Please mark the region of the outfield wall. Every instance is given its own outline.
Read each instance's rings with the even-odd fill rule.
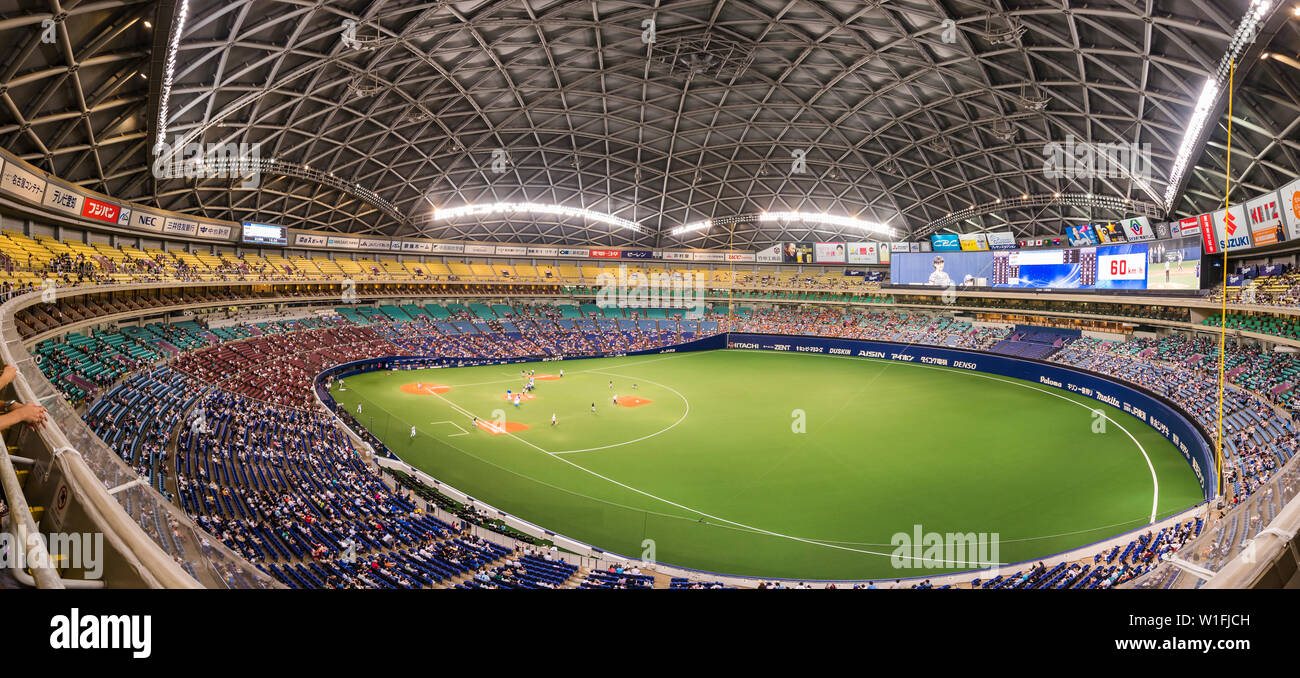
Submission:
[[[1196,475],[1206,501],[1212,500],[1216,494],[1217,484],[1213,447],[1206,441],[1210,438],[1171,401],[1146,389],[1109,380],[1097,375],[1057,364],[969,350],[887,342],[815,337],[730,333],[727,337],[727,348],[739,349],[783,351],[890,360],[991,374],[1019,379],[1085,396],[1118,408],[1142,421],[1169,440],[1183,455]]]

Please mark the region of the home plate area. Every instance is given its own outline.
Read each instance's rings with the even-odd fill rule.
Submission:
[[[451,390],[451,387],[445,385],[432,383],[411,383],[400,386],[401,391],[408,394],[421,395],[430,395],[446,393]]]
[[[530,427],[524,424],[512,421],[507,421],[501,424],[488,420],[479,420],[477,423],[478,427],[494,435],[508,434],[515,433],[529,429]]]
[[[625,407],[636,407],[644,405],[651,404],[651,400],[636,397],[622,396],[618,398],[618,405]]]

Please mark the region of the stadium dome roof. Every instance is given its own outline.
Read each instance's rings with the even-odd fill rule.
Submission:
[[[1120,217],[1128,210],[1054,199],[1014,206],[1020,196],[1091,195],[1120,200],[1149,213],[1195,214],[1222,200],[1224,131],[1213,125],[1191,143],[1191,168],[1170,188],[1179,148],[1207,81],[1230,52],[1241,58],[1234,110],[1234,177],[1246,194],[1279,187],[1295,173],[1300,64],[1259,56],[1300,53],[1291,4],[1266,7],[1254,42],[1233,37],[1260,1],[1190,0],[1058,2],[927,0],[677,0],[657,2],[542,0],[355,1],[109,0],[76,6],[9,1],[0,6],[0,35],[7,47],[0,83],[0,145],[57,176],[108,194],[202,216],[353,233],[636,246],[757,247],[785,239],[857,238],[856,228],[753,220],[764,211],[814,212],[888,223],[902,239],[940,228],[1014,231],[1018,236],[1059,235],[1062,222]],[[254,143],[264,164],[258,187],[227,179],[157,179],[151,171],[156,142]],[[1051,179],[1044,176],[1044,146],[1071,138],[1094,143],[1151,145],[1150,178]],[[499,213],[433,220],[432,209],[501,202],[549,203],[606,213],[640,227],[541,213],[505,220]],[[707,218],[715,227],[674,236],[672,229]],[[973,205],[976,215],[952,224],[935,225]]]

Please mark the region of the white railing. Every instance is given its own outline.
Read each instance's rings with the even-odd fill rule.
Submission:
[[[72,498],[104,536],[107,546],[119,555],[139,585],[152,588],[272,588],[280,585],[199,528],[175,505],[150,485],[138,482],[139,475],[93,433],[59,391],[43,375],[16,328],[14,316],[21,309],[43,303],[41,292],[35,292],[13,298],[0,305],[0,359],[18,370],[13,385],[18,400],[45,406],[49,421],[36,432],[51,453],[49,460],[43,460],[46,478],[56,466],[69,488]]]
[[[1288,557],[1300,562],[1295,539],[1300,526],[1300,454],[1297,454],[1241,502],[1230,508],[1212,510],[1211,519],[1199,537],[1189,542],[1151,571],[1124,585],[1128,588],[1186,589],[1191,588],[1224,589],[1232,588],[1279,587],[1286,583],[1266,580],[1270,569],[1281,559]],[[1222,509],[1223,518],[1215,518],[1212,513]]]

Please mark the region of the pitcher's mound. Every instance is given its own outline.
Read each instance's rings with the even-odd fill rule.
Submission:
[[[653,403],[649,400],[636,397],[630,397],[624,396],[619,398],[618,403],[620,406],[627,407],[636,407]]]
[[[451,387],[445,385],[432,383],[409,383],[401,386],[400,389],[405,393],[417,395],[429,395],[445,393],[449,391]]]
[[[529,429],[530,427],[521,423],[510,421],[505,422],[500,425],[493,421],[488,421],[480,420],[477,425],[480,428],[494,435],[498,435],[510,433],[515,433]]]

